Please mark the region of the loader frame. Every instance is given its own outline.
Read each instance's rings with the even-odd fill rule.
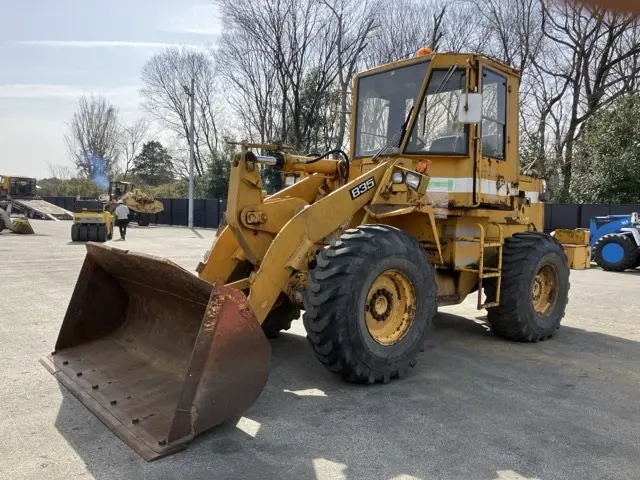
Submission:
[[[339,160],[296,156],[283,149],[274,157],[261,156],[259,151],[279,151],[275,145],[245,144],[232,163],[227,211],[228,225],[214,242],[207,259],[196,268],[202,279],[244,290],[259,322],[263,322],[283,292],[294,303],[301,304],[301,293],[306,287],[306,275],[318,252],[325,248],[329,237],[337,238],[347,228],[365,224],[387,224],[408,232],[423,245],[437,271],[438,305],[458,304],[474,291],[478,293],[477,308],[491,308],[500,304],[503,240],[519,232],[543,230],[543,183],[538,179],[518,173],[518,112],[518,71],[484,56],[457,54],[431,54],[391,64],[360,74],[355,82],[352,121],[349,175],[344,177],[345,165]],[[413,130],[419,121],[425,96],[434,89],[429,80],[436,74],[449,73],[453,68],[465,84],[459,89],[463,95],[480,91],[488,75],[504,87],[495,102],[503,105],[504,149],[501,160],[483,154],[481,124],[464,124],[466,147],[463,154],[411,154],[408,148]],[[396,149],[383,149],[375,155],[358,155],[359,86],[368,79],[409,68],[423,68],[415,104],[406,121]],[[304,178],[274,195],[263,199],[259,170],[265,164],[274,166],[284,172],[306,172]],[[417,191],[392,183],[392,174],[398,171],[420,175],[421,182]],[[483,282],[495,278],[498,291],[491,301],[483,300]],[[253,266],[247,276],[233,277],[239,265],[247,262]]]
[[[569,270],[561,244],[543,232],[543,182],[518,173],[518,72],[486,57],[470,54],[433,54],[423,50],[419,56],[359,74],[354,84],[350,156],[338,148],[316,157],[299,156],[286,146],[243,143],[231,162],[226,219],[195,276],[168,260],[91,243],[54,350],[42,363],[115,433],[148,460],[181,449],[192,437],[244,411],[258,398],[269,373],[269,338],[291,325],[304,308],[303,320],[310,346],[325,367],[349,382],[382,383],[404,376],[416,363],[438,306],[457,304],[476,291],[478,308],[487,308],[487,320],[498,336],[529,343],[550,338],[559,327],[567,303]],[[299,181],[268,197],[263,192],[260,170],[267,165],[285,174],[301,173]]]

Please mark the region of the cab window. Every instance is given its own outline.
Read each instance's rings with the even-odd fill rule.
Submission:
[[[460,95],[466,90],[466,75],[464,70],[438,70],[432,71],[423,101],[405,152],[416,154],[466,155],[468,150],[468,130],[467,126],[458,122],[458,109]]]
[[[356,128],[355,157],[372,156],[385,146],[398,147],[401,139],[397,138],[407,117],[418,97],[430,62],[425,61],[416,64],[362,77],[358,81],[357,120]],[[393,141],[394,145],[389,145]]]
[[[487,68],[483,68],[482,71],[482,121],[481,126],[482,152],[483,156],[501,160],[505,160],[506,138],[506,104],[507,82],[507,78]]]

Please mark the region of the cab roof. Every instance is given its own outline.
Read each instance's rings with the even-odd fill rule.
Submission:
[[[363,77],[420,63],[430,61],[437,57],[450,57],[451,63],[458,63],[466,59],[475,62],[480,60],[505,73],[519,76],[520,71],[497,59],[484,54],[472,53],[440,52],[433,52],[427,55],[416,55],[412,57],[385,64],[366,70],[362,71],[357,74],[356,79]]]

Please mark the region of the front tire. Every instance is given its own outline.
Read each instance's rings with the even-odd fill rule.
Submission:
[[[83,225],[79,227],[79,231],[78,238],[80,242],[87,242],[89,238],[89,228]]]
[[[71,234],[71,238],[73,242],[78,242],[79,240],[79,226],[78,224],[74,224],[72,225]]]
[[[391,378],[400,377],[415,363],[437,310],[435,273],[425,251],[415,239],[403,231],[387,225],[365,225],[345,232],[339,240],[318,255],[316,267],[309,272],[309,285],[304,297],[305,314],[303,318],[309,341],[318,359],[330,370],[348,381],[361,383],[388,382]]]
[[[107,239],[107,235],[106,226],[101,224],[98,228],[97,233],[97,237],[99,242],[105,242]]]
[[[93,225],[89,227],[89,233],[88,235],[89,241],[95,242],[99,241],[98,234],[98,227],[94,225]]]
[[[567,259],[562,247],[551,235],[535,232],[523,232],[506,239],[503,250],[502,283],[500,305],[489,309],[487,319],[494,333],[503,338],[520,342],[536,342],[551,338],[560,326],[568,302],[569,280],[569,269]],[[493,279],[485,285],[485,292],[489,301],[496,299],[496,283]]]
[[[602,237],[596,242],[594,249],[594,255],[597,265],[607,271],[620,272],[637,267],[639,257],[638,252],[638,247],[633,239],[629,235],[621,234],[610,234]]]

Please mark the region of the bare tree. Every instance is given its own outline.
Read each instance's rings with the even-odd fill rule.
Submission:
[[[474,0],[476,13],[481,19],[491,40],[485,47],[485,51],[524,73],[532,58],[537,58],[541,51],[543,36],[541,28],[542,18],[542,11],[539,0]]]
[[[240,103],[252,103],[259,112],[249,121],[257,128],[270,118],[278,127],[279,132],[273,132],[273,139],[289,143],[300,149],[308,148],[307,142],[318,118],[318,112],[338,74],[336,65],[335,42],[330,23],[323,20],[326,14],[321,3],[315,0],[218,0],[229,33],[221,46],[221,50],[230,49],[225,53],[227,57],[236,55],[235,50],[229,48],[229,42],[236,38],[243,43],[250,42],[251,48],[258,49],[263,58],[260,62],[250,55],[245,59],[232,63],[238,70],[232,84],[245,83],[240,89],[246,96]],[[266,62],[274,84],[262,75],[256,75],[256,66],[262,62]],[[267,104],[274,106],[273,115],[266,113]],[[266,92],[274,92],[269,101],[265,102]],[[264,126],[257,129],[265,131]]]
[[[189,97],[183,87],[189,87],[192,77],[195,81],[195,162],[196,174],[201,177],[206,169],[207,158],[215,152],[218,146],[218,118],[221,113],[221,108],[219,103],[216,79],[211,57],[205,52],[195,51],[187,48],[169,47],[153,56],[144,67],[142,73],[143,87],[140,92],[143,99],[143,108],[184,141],[188,141],[190,130]]]
[[[419,48],[429,46],[432,39],[432,29],[430,23],[437,11],[432,2],[413,0],[392,0],[386,1],[382,0],[375,6],[380,26],[372,37],[371,45],[366,56],[365,65],[369,68],[414,56]],[[420,21],[416,21],[419,17]]]
[[[582,132],[582,126],[594,113],[634,87],[640,74],[638,58],[640,54],[640,44],[638,35],[639,21],[628,14],[613,13],[568,2],[540,0],[543,12],[542,30],[545,38],[556,46],[557,51],[555,68],[546,68],[539,62],[537,66],[547,76],[567,83],[566,95],[562,100],[562,111],[552,115],[556,135],[561,136],[555,139],[556,149],[559,158],[562,178],[562,198],[568,199],[570,192],[574,147]]]
[[[147,140],[150,124],[148,120],[141,118],[130,125],[122,125],[121,128],[120,142],[121,146],[123,166],[123,180],[126,180],[128,174],[134,164],[134,159],[140,152],[143,145]]]
[[[118,109],[101,96],[82,96],[79,101],[78,108],[69,125],[69,131],[65,137],[70,155],[79,172],[89,178],[96,180],[100,177],[100,182],[104,183],[104,178],[111,175],[116,171],[120,154]]]
[[[73,178],[74,174],[73,167],[66,165],[58,165],[48,164],[48,169],[50,177],[59,180],[68,180]]]
[[[242,126],[243,132],[249,139],[264,142],[271,141],[276,138],[276,132],[280,132],[279,117],[275,114],[280,102],[281,93],[276,78],[277,73],[274,65],[260,49],[254,48],[254,40],[250,34],[242,29],[236,28],[225,30],[222,34],[217,48],[213,53],[220,68],[220,72],[229,86],[227,100],[232,110],[238,118]]]

